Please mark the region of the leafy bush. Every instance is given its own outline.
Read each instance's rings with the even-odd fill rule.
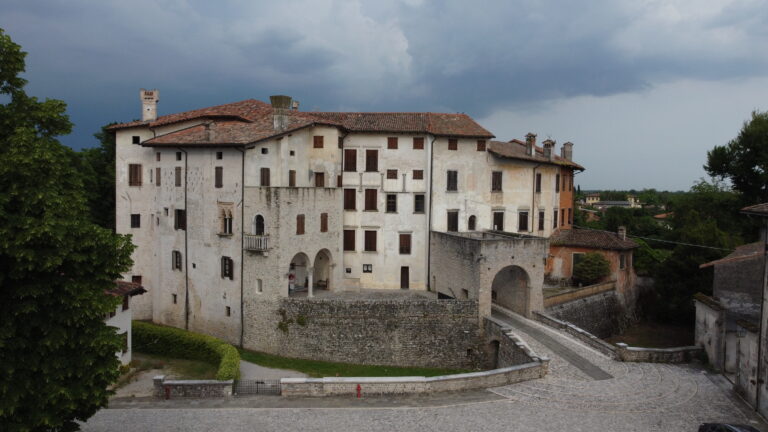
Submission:
[[[236,348],[229,344],[214,337],[190,332],[180,329],[152,324],[146,322],[134,321],[132,330],[133,338],[133,347],[137,351],[149,354],[163,355],[169,357],[199,360],[218,365],[217,380],[223,380],[238,379],[240,371],[240,355]]]
[[[599,281],[610,273],[610,265],[607,259],[602,254],[595,252],[585,253],[578,263],[574,266],[573,273],[573,277],[576,282],[588,285],[593,284]]]

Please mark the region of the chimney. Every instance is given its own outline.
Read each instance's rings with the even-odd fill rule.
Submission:
[[[572,161],[573,143],[571,142],[568,142],[564,143],[561,149],[561,157],[569,161]]]
[[[213,122],[207,122],[204,124],[205,130],[205,141],[210,142],[214,141],[215,137],[215,132],[213,129]]]
[[[291,107],[292,98],[290,96],[280,95],[274,95],[269,97],[273,110],[273,117],[274,129],[277,131],[285,130],[287,126],[288,112]]]
[[[534,156],[535,154],[536,136],[536,134],[530,133],[529,131],[529,133],[525,135],[526,141],[526,154],[530,156]]]
[[[298,111],[300,102],[297,100],[293,100],[291,105],[291,109],[294,111]]]
[[[624,226],[619,226],[618,229],[618,237],[622,240],[626,240],[626,227]]]
[[[548,139],[543,142],[543,148],[544,156],[550,161],[554,159],[554,151],[553,151],[556,144],[556,142],[550,139]]]
[[[142,88],[140,91],[140,99],[142,103],[142,121],[155,121],[157,118],[157,104],[159,101],[159,90],[155,89],[151,90],[147,90]]]

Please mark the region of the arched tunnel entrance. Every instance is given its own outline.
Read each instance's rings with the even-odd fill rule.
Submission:
[[[530,279],[526,271],[518,266],[513,265],[502,268],[495,276],[492,283],[492,303],[496,304],[524,316],[528,316],[529,311],[530,287]]]

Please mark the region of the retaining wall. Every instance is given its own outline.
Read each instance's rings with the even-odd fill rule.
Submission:
[[[547,314],[559,320],[570,323],[599,337],[607,337],[619,331],[619,324],[625,313],[614,291],[606,291],[556,305],[545,309]]]
[[[157,398],[167,399],[182,398],[218,398],[232,396],[232,391],[233,381],[201,380],[165,380],[165,376],[160,375],[153,378],[154,388],[154,396]]]
[[[549,308],[569,302],[605,292],[610,291],[614,291],[616,287],[616,283],[613,281],[602,283],[580,288],[576,288],[554,295],[544,298],[544,307]]]

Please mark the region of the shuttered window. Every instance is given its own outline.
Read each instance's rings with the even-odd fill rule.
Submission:
[[[450,170],[452,171],[447,171],[447,191],[457,191],[457,171],[456,171]]]
[[[264,187],[266,187],[270,186],[270,169],[268,168],[261,168],[260,171],[260,185]]]
[[[222,188],[223,184],[223,167],[215,167],[215,188]]]
[[[172,270],[181,270],[182,268],[182,256],[181,252],[175,250],[173,251],[172,252]]]
[[[386,212],[391,213],[396,213],[397,211],[397,195],[395,194],[387,194],[386,197]]]
[[[325,180],[324,173],[320,172],[316,172],[315,175],[315,187],[325,187]]]
[[[160,152],[156,152],[156,161],[161,161],[161,154]]]
[[[366,230],[364,233],[364,251],[371,252],[375,252],[377,249],[377,231],[373,230]]]
[[[175,167],[174,174],[175,172],[175,186],[177,187],[181,187],[182,185],[182,168],[180,167]]]
[[[559,210],[555,209],[553,215],[553,229],[556,229],[558,226],[558,211]]]
[[[559,192],[560,190],[560,174],[558,174],[556,175],[555,188],[555,192]]]
[[[303,235],[305,232],[305,218],[304,214],[298,214],[296,218],[296,234],[299,235]]]
[[[390,149],[397,149],[398,147],[398,137],[388,137],[387,140],[387,148]]]
[[[344,230],[343,239],[343,247],[344,251],[355,251],[355,238],[356,230]]]
[[[424,213],[425,211],[425,195],[423,194],[417,194],[415,195],[414,196],[414,213]]]
[[[225,256],[221,258],[221,278],[228,279],[232,280],[234,275],[233,260],[229,257]]]
[[[447,214],[447,231],[452,232],[457,232],[458,230],[458,215],[459,215],[458,211],[448,211]]]
[[[356,189],[344,189],[344,210],[356,210]]]
[[[388,169],[387,172],[387,179],[397,179],[397,172],[399,172],[395,169]]]
[[[365,203],[364,210],[369,211],[377,211],[377,189],[365,189]]]
[[[324,146],[324,137],[322,136],[314,136],[313,139],[313,147],[316,148],[323,148]]]
[[[520,211],[518,214],[518,231],[521,232],[527,232],[529,223],[528,218],[529,216],[529,212],[525,211]]]
[[[477,151],[486,151],[486,140],[477,140]]]
[[[129,186],[142,186],[142,164],[129,164]]]
[[[186,230],[186,214],[185,210],[180,209],[176,209],[174,213],[174,229],[179,230]]]
[[[458,146],[458,140],[456,139],[449,139],[448,142],[448,150],[457,150]]]
[[[131,228],[140,228],[140,214],[131,214],[130,219],[131,224]]]
[[[423,170],[413,170],[413,179],[416,180],[422,180],[423,178]]]
[[[411,254],[411,233],[405,234],[399,234],[399,254]]]
[[[156,186],[161,186],[161,168],[159,167],[155,168]],[[159,153],[158,154],[159,156]]]
[[[491,191],[498,192],[502,191],[502,174],[504,174],[500,171],[493,171],[492,174],[492,187]]]
[[[545,222],[545,212],[543,211],[539,211],[538,216],[538,229],[539,231],[543,231],[544,230]]]
[[[499,231],[504,231],[504,212],[502,211],[495,211],[497,212],[493,212],[493,229]]]
[[[541,187],[542,177],[541,173],[537,173],[536,175],[535,186],[535,191],[536,193],[540,193],[541,191]]]
[[[344,149],[344,172],[357,172],[357,153],[356,149]]]
[[[328,214],[326,213],[321,213],[320,218],[320,232],[327,232],[328,230]]]
[[[424,148],[424,138],[422,137],[414,137],[413,140],[413,149],[416,150],[423,150]]]
[[[366,172],[378,172],[378,150],[374,150],[368,149],[370,150],[366,150]]]
[[[296,187],[296,171],[294,170],[289,170],[289,187]]]

